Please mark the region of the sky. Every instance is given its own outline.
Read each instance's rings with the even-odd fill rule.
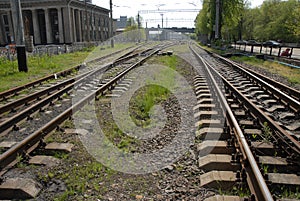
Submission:
[[[159,25],[165,27],[194,27],[194,21],[198,13],[202,6],[202,1],[200,0],[142,0],[112,0],[113,6],[113,18],[117,19],[121,16],[133,17],[135,18],[140,11],[140,15],[143,20],[142,25],[144,27],[156,27]],[[105,8],[109,9],[109,4],[110,0],[92,0],[92,3]],[[249,0],[251,3],[251,7],[256,7],[262,4],[263,0]],[[165,10],[170,10],[167,12],[163,11]]]

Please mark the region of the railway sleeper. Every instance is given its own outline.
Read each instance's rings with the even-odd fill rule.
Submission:
[[[221,125],[221,120],[217,119],[201,119],[201,120],[196,122],[195,125],[196,128],[211,127],[209,126],[218,127],[223,127],[222,123]]]
[[[15,141],[3,141],[1,142],[0,143],[0,148],[1,152],[5,151],[9,149],[18,143]]]
[[[272,156],[260,156],[259,155],[258,160],[262,167],[265,167],[269,172],[280,173],[295,172],[299,171],[299,166],[298,168],[296,164],[291,164],[284,158]]]
[[[194,118],[207,119],[213,117],[211,116],[215,116],[219,115],[219,112],[215,110],[206,110],[204,111],[200,111],[194,114]]]
[[[199,104],[197,105],[192,109],[197,110],[211,110],[217,106],[214,104]]]
[[[195,91],[202,90],[206,90],[210,88],[206,85],[201,85],[196,87],[195,86]]]
[[[36,197],[41,190],[42,188],[41,184],[31,179],[27,178],[9,178],[4,181],[0,186],[0,199],[3,200],[20,199],[24,200],[25,199],[31,199]]]
[[[209,104],[213,103],[214,99],[210,98],[204,98],[202,99],[197,101],[197,104]]]
[[[249,144],[249,145],[252,150],[256,150],[261,154],[269,156],[274,156],[276,152],[275,148],[274,148],[273,144],[272,144],[268,142],[258,141],[254,141],[256,142],[251,142],[251,144]]]
[[[208,154],[208,155],[201,157],[198,160],[198,167],[205,171],[211,171],[215,170],[224,171],[237,171],[241,169],[241,164],[237,163],[232,163],[232,156],[227,154]]]
[[[197,145],[197,150],[199,157],[205,156],[209,154],[230,154],[234,153],[235,150],[234,147],[232,147],[228,146],[228,141],[206,140],[198,144]]]
[[[286,125],[285,128],[289,129],[287,130],[296,131],[300,131],[300,122],[298,121],[299,122],[295,122],[289,125]],[[299,137],[299,134],[297,138],[294,139],[297,139],[299,141],[300,136]],[[295,134],[294,136],[296,136]]]
[[[204,94],[200,94],[196,96],[197,100],[200,100],[206,98],[210,98],[213,96],[209,93],[202,93]]]
[[[207,140],[226,140],[231,137],[229,133],[224,133],[224,129],[223,128],[209,127],[207,128],[201,128],[200,130],[196,131],[196,136],[198,139]]]
[[[212,188],[216,189],[229,190],[233,188],[233,187],[236,183],[236,173],[232,171],[218,171],[214,170],[201,175],[200,176],[200,185],[201,187]]]
[[[268,173],[266,177],[267,177],[267,180],[271,186],[272,187],[284,186],[289,188],[294,191],[298,189],[296,188],[299,188],[300,184],[300,176],[299,176],[295,174],[291,174],[275,173]]]
[[[240,196],[236,196],[222,195],[216,195],[205,199],[204,201],[241,201],[245,199],[238,197]]]
[[[260,88],[256,86],[252,86],[250,87],[245,87],[247,88],[243,87],[238,87],[236,88],[243,91],[240,92],[244,93],[247,93],[252,91],[256,91],[260,89]]]
[[[199,86],[197,90],[195,90],[196,92],[196,96],[198,96],[200,94],[209,94],[210,92],[211,91],[207,88],[208,89],[199,89]]]
[[[52,167],[58,165],[60,161],[61,160],[52,156],[38,155],[34,155],[36,156],[31,157],[28,162],[29,164],[36,165],[40,165],[48,167]]]

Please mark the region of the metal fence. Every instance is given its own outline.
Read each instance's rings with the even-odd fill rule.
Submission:
[[[40,56],[47,55],[49,56],[62,54],[66,53],[70,53],[78,51],[80,51],[85,48],[100,45],[96,42],[91,42],[89,43],[75,43],[71,45],[45,45],[35,46],[32,52],[28,53],[29,56]],[[6,47],[0,47],[0,58],[5,58],[12,61],[13,60],[17,59],[17,54],[15,46],[11,45],[7,45]]]
[[[251,45],[233,45],[234,48],[241,51],[247,52],[251,52],[251,48],[253,51],[253,53],[257,53],[262,54],[273,56],[280,56],[281,53],[287,48],[292,48],[292,53],[291,58],[298,59],[300,59],[300,47],[296,46],[292,46],[284,45],[286,46],[281,46],[281,48],[273,48],[261,46],[255,46],[254,45],[253,50]]]

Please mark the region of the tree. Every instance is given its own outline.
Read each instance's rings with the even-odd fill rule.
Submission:
[[[199,13],[196,19],[196,30],[198,34],[202,33],[203,34],[209,34],[211,39],[214,39],[214,33],[217,28],[221,31],[222,35],[222,39],[224,35],[228,35],[231,30],[235,29],[240,21],[244,5],[244,1],[242,0],[220,0],[220,7],[219,26],[221,27],[215,27],[216,21],[216,5],[217,5],[215,0],[203,0],[202,9]]]
[[[247,0],[220,0],[221,4],[220,26],[223,39],[229,40],[244,39],[254,39],[259,41],[274,40],[280,40],[284,42],[300,42],[300,4],[299,0],[265,0],[261,6],[251,9]],[[216,0],[203,0],[203,7],[196,18],[195,25],[197,35],[208,34],[212,40],[214,37],[214,28],[216,16]]]
[[[300,5],[299,1],[294,3],[296,4],[296,5],[291,13],[290,17],[287,21],[286,26],[287,28],[294,37],[295,39],[295,41],[300,42]]]
[[[299,27],[299,2],[296,0],[283,1],[279,0],[265,0],[261,7],[249,12],[255,13],[252,19],[247,18],[249,24],[249,21],[253,20],[253,34],[256,39],[263,41],[272,39],[273,40],[279,40],[287,42],[294,42],[297,38],[297,31],[296,31]],[[243,29],[247,29],[246,25]]]
[[[134,30],[138,29],[138,25],[134,18],[132,17],[130,17],[127,21],[127,26],[126,24],[125,32]]]

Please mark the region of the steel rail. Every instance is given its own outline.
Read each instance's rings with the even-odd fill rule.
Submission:
[[[248,102],[249,102],[248,106],[256,117],[259,117],[262,122],[267,122],[269,127],[276,131],[275,133],[287,146],[288,147],[295,152],[296,156],[300,157],[300,142],[298,141],[293,137],[292,137],[290,133],[285,130],[280,126],[271,118],[268,116],[259,108],[246,97],[242,94],[234,87],[232,86],[233,90],[237,92],[238,96]],[[300,112],[300,102],[294,99],[271,85],[263,80],[248,72],[244,69],[240,67],[237,67],[241,70],[258,81],[259,82],[264,84],[271,91],[275,90],[276,94],[281,97],[285,97],[287,102],[286,104],[289,104],[288,100],[293,100],[293,106],[296,110],[296,111]],[[231,84],[222,76],[224,81],[231,87]],[[220,58],[219,55],[213,54],[219,58]],[[229,59],[223,58],[227,61]],[[285,139],[287,138],[290,142],[289,142]],[[300,162],[297,163],[300,164]]]
[[[246,97],[241,93],[233,86],[222,76],[220,75],[223,79],[226,84],[235,91],[236,91],[236,95],[240,98],[244,100],[243,105],[247,104],[247,106],[251,111],[254,116],[260,119],[261,122],[267,122],[269,127],[275,131],[275,135],[279,138],[275,138],[276,141],[280,140],[285,143],[286,147],[282,148],[287,151],[287,147],[289,147],[289,149],[295,153],[293,156],[297,158],[294,162],[300,165],[300,142],[298,141],[293,137],[292,137],[290,133],[285,130],[279,125],[271,118],[267,115],[259,108]],[[272,91],[272,88],[269,89]],[[289,153],[290,154],[292,155],[293,154]],[[217,72],[215,69],[214,70]]]
[[[75,86],[79,86],[81,82],[82,82],[86,79],[97,74],[102,73],[109,69],[110,68],[134,57],[140,54],[141,53],[148,51],[149,50],[144,50],[140,52],[136,52],[133,54],[129,54],[133,52],[131,51],[127,53],[121,57],[103,67],[103,66],[94,70],[92,70],[79,76],[78,77],[69,79],[62,83],[55,86],[56,89],[63,86],[65,88],[49,96],[43,100],[27,108],[8,119],[3,122],[0,123],[0,133],[3,132],[9,128],[16,125],[16,122],[19,122],[24,119],[28,117],[33,113],[45,106],[69,91]],[[25,101],[32,100],[42,94],[44,95],[49,92],[50,89],[47,89],[39,93],[35,94],[32,95],[32,96],[21,99],[4,106],[4,108],[0,108],[0,110],[6,111],[14,107],[16,107],[24,103],[24,99]],[[79,79],[76,81],[74,80]]]
[[[29,102],[39,98],[42,96],[47,95],[45,94],[50,95],[51,92],[58,90],[74,82],[75,82],[76,79],[79,79],[84,76],[88,74],[89,72],[82,74],[74,78],[71,78],[55,85],[43,90],[35,92],[36,93],[31,94],[28,96],[18,99],[17,100],[4,105],[0,107],[0,114],[4,113],[11,110],[15,110],[18,107]]]
[[[275,82],[269,83],[267,83],[269,82],[262,79],[262,78],[247,70],[241,67],[234,62],[226,58],[222,57],[219,55],[213,53],[213,57],[214,56],[225,61],[231,65],[237,68],[247,75],[249,76],[260,83],[262,83],[266,88],[274,93],[274,95],[283,100],[287,106],[289,104],[296,113],[300,112],[300,101],[299,101],[294,98],[283,92],[282,91],[282,87],[279,89],[272,85]],[[294,93],[296,93],[295,95],[299,97],[300,93],[300,92]],[[277,84],[276,84],[277,86],[279,85]]]
[[[73,67],[71,68],[60,72],[49,75],[39,79],[26,84],[21,86],[17,87],[11,89],[0,93],[0,99],[1,99],[5,100],[7,97],[12,95],[14,94],[18,95],[16,94],[21,91],[30,87],[34,87],[34,86],[42,83],[48,80],[55,79],[55,76],[59,77],[60,76],[66,76],[64,75],[69,74],[75,70],[79,70],[81,66],[79,65],[75,67]]]
[[[160,50],[158,49],[146,57],[132,65],[123,72],[118,75],[110,81],[103,85],[97,90],[92,92],[87,96],[83,99],[73,105],[58,116],[39,129],[11,148],[2,154],[0,156],[0,171],[4,170],[4,169],[15,161],[17,156],[25,153],[28,154],[33,150],[29,149],[34,146],[40,142],[43,138],[55,129],[59,125],[78,111],[86,104],[98,96],[103,93],[108,89],[115,83],[116,83],[125,75],[134,68],[143,63],[152,56]]]
[[[216,89],[222,104],[225,107],[228,118],[232,123],[234,125],[235,131],[235,132],[243,150],[250,165],[253,173],[256,179],[257,185],[259,186],[260,192],[254,192],[259,200],[261,194],[264,200],[268,201],[272,201],[273,199],[269,189],[260,171],[255,159],[244,135],[229,105],[228,104],[226,99],[221,90],[218,86],[216,81],[210,70],[210,69],[214,70],[207,61],[204,60],[202,56],[201,56],[191,47],[192,52],[199,58],[204,65]],[[218,72],[214,71],[220,76],[221,76]]]
[[[97,73],[102,73],[112,66],[113,66],[113,62],[95,71],[90,72],[86,75],[82,77],[78,80],[69,84],[59,91],[47,97],[41,101],[36,103],[22,111],[1,123],[0,124],[0,133],[4,132],[4,131],[13,126],[18,122],[28,117],[33,113],[37,111],[41,108],[52,102],[54,100],[60,97],[64,94],[73,89],[74,86],[79,86],[81,82]]]
[[[251,71],[250,72],[263,80],[264,80],[277,88],[283,91],[286,91],[286,93],[293,97],[299,101],[300,101],[300,91],[288,86],[284,84],[274,80],[259,73],[251,69],[247,69],[247,71]],[[229,61],[233,64],[240,67],[244,69],[246,69],[245,67],[238,63],[234,61],[230,60]]]
[[[98,69],[94,69],[79,75],[77,77],[73,78],[71,78],[55,85],[48,88],[47,89],[36,92],[30,95],[19,99],[15,101],[9,103],[2,106],[0,106],[0,114],[9,111],[13,109],[13,110],[17,107],[21,105],[26,104],[31,101],[40,97],[47,94],[50,95],[51,92],[57,90],[58,90],[69,84],[70,84],[94,71],[100,70]],[[131,53],[140,47],[140,46],[133,50],[128,52],[115,60],[116,61],[112,62],[116,64],[123,61],[124,60],[129,59],[137,55],[139,53],[136,53],[132,55],[130,55]],[[96,59],[90,62],[96,62],[101,59],[102,60],[103,59],[108,57],[112,55],[111,54],[100,58],[100,59]],[[121,52],[121,50],[116,52],[114,54]],[[101,67],[101,68],[105,68],[106,66],[105,67]]]
[[[65,76],[68,74],[70,74],[75,70],[79,71],[82,67],[81,63],[80,65],[75,66],[70,68],[66,70],[61,71],[44,77],[31,82],[24,85],[13,88],[3,92],[0,92],[0,99],[4,100],[9,96],[16,94],[21,91],[28,88],[33,87],[42,83],[43,82],[54,79],[61,76]],[[103,59],[107,58],[113,55],[129,49],[133,47],[132,46],[127,48],[126,48],[110,54],[104,56],[100,58],[93,59],[87,62],[87,63],[98,62]],[[134,49],[141,47],[139,46]]]

